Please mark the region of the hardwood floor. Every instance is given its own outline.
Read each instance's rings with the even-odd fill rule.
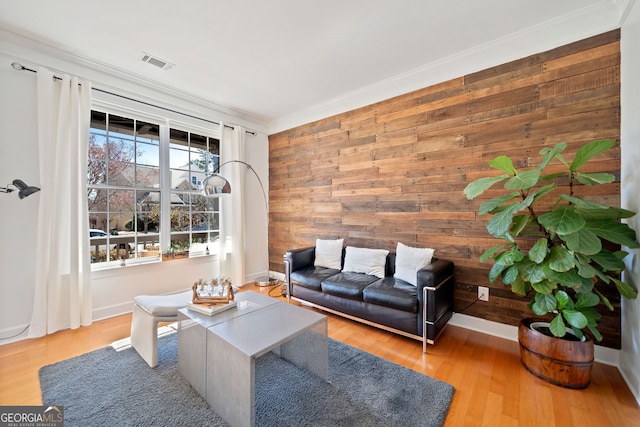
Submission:
[[[428,354],[422,354],[422,346],[419,342],[334,316],[329,314],[329,333],[330,337],[453,385],[456,391],[444,426],[556,426],[560,427],[611,426],[619,427],[640,425],[640,408],[616,368],[600,364],[594,366],[591,385],[586,390],[570,390],[548,384],[527,372],[520,363],[517,343],[449,325],[436,344],[428,347]],[[50,364],[106,346],[115,341],[129,336],[131,315],[124,315],[96,322],[90,327],[61,331],[49,336],[0,346],[0,405],[42,405],[38,375],[40,367]],[[269,290],[248,285],[242,288],[267,294]]]

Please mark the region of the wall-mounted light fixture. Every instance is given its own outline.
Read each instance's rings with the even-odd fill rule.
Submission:
[[[7,187],[0,187],[0,192],[6,193],[10,193],[16,190],[20,190],[18,194],[20,199],[22,199],[36,192],[40,191],[40,188],[33,186],[29,186],[23,181],[19,179],[15,179],[12,183],[7,185]],[[16,187],[12,189],[10,186]]]

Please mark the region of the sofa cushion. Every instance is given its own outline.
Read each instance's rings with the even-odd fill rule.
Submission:
[[[348,272],[341,272],[324,280],[321,285],[322,291],[328,294],[354,299],[362,300],[362,290],[369,285],[379,279],[375,276],[360,273]]]
[[[340,269],[333,269],[318,267],[308,266],[290,273],[291,280],[305,287],[318,291],[322,291],[321,286],[322,281],[329,277],[333,276],[340,273]]]
[[[385,278],[385,267],[389,251],[381,249],[358,248],[358,247],[347,246],[346,249],[343,271],[348,272],[363,273],[367,275],[372,275],[381,278]]]
[[[417,271],[429,265],[430,264],[434,253],[434,249],[428,248],[417,248],[408,246],[398,242],[396,251],[395,270],[394,277],[402,280],[416,286],[417,284]]]
[[[368,303],[385,306],[388,307],[413,313],[417,313],[418,308],[417,289],[416,287],[402,280],[396,279],[392,277],[386,277],[386,278],[375,281],[363,290],[363,300]]]
[[[315,254],[314,265],[317,267],[322,267],[341,270],[342,265],[343,239],[329,240],[316,239]]]

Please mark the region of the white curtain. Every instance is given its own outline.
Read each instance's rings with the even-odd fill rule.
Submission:
[[[90,121],[91,95],[91,84],[66,75],[57,80],[48,69],[39,68],[37,75],[37,106],[40,181],[41,185],[36,246],[36,284],[33,310],[28,337],[38,337],[69,327],[73,329],[91,324],[90,262],[87,197],[87,157]]]
[[[231,195],[220,199],[220,211],[221,215],[220,234],[221,251],[220,256],[220,275],[231,278],[233,285],[242,286],[245,282],[245,240],[244,225],[245,211],[244,202],[246,166],[239,163],[228,163],[220,168],[219,173],[226,178],[231,187]],[[220,127],[220,150],[221,156],[220,165],[233,160],[245,161],[245,129],[235,124],[233,129],[227,127],[221,122]]]

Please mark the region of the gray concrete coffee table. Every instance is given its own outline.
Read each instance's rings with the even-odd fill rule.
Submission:
[[[186,309],[179,310],[179,337],[178,370],[219,415],[232,426],[253,426],[255,422],[255,362],[257,358],[271,351],[326,380],[328,379],[328,345],[326,316],[255,293],[250,291],[236,294],[237,307],[212,316],[201,315]]]

